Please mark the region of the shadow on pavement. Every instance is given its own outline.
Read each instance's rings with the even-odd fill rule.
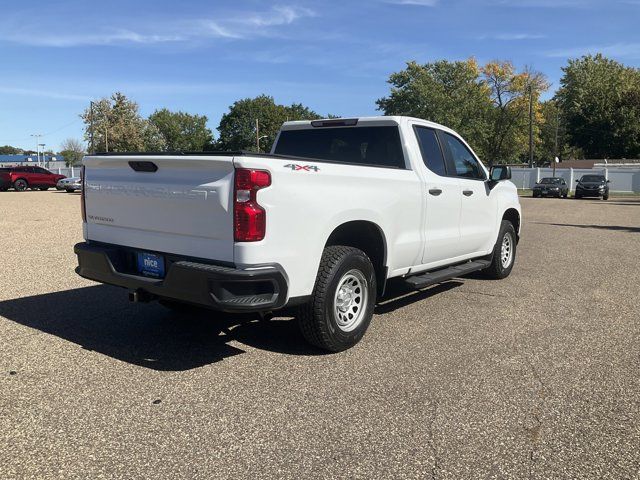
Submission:
[[[409,287],[399,279],[393,279],[389,281],[384,297],[380,299],[375,309],[375,314],[386,314],[414,303],[463,285],[462,281],[452,280],[445,283],[437,284],[428,288],[419,290],[415,290]]]
[[[133,364],[160,371],[182,371],[207,365],[244,352],[244,350],[228,344],[232,339],[251,347],[285,354],[304,355],[316,355],[322,352],[309,346],[299,332],[296,322],[281,318],[265,321],[256,316],[238,316],[210,311],[180,314],[172,312],[157,304],[129,304],[124,290],[104,285],[94,286],[8,300],[0,302],[0,316],[21,324],[75,343],[87,349]]]
[[[267,320],[256,314],[234,315],[199,309],[182,313],[171,312],[155,302],[148,304],[133,304],[128,301],[125,290],[105,285],[87,287],[8,300],[0,301],[0,316],[20,324],[80,345],[84,349],[97,352],[125,362],[159,371],[183,371],[207,365],[246,352],[227,343],[233,340],[253,348],[289,355],[322,355],[327,353],[308,344],[299,331],[297,322],[289,317],[282,316]],[[385,314],[461,285],[460,281],[452,281],[419,291],[409,289],[400,282],[391,281],[385,296],[375,308],[375,314]]]
[[[603,225],[591,225],[569,224],[554,223],[538,222],[531,222],[536,224],[567,227],[571,227],[587,229],[598,229],[607,230],[628,232],[633,233],[640,233],[640,227],[625,226]]]

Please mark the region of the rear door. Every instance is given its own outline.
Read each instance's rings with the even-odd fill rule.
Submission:
[[[52,187],[50,186],[55,186],[54,177],[52,173],[45,169],[41,167],[34,167],[34,176],[38,185],[43,186]]]
[[[427,264],[446,260],[460,255],[460,239],[459,224],[461,208],[460,187],[458,179],[447,175],[445,160],[436,130],[420,125],[415,125],[414,130],[419,144],[424,166],[426,206],[425,222],[423,226],[425,239],[425,247],[423,251],[422,264]]]
[[[486,173],[479,161],[465,144],[458,137],[446,132],[440,132],[440,138],[447,156],[449,170],[456,175],[459,182],[461,203],[460,218],[460,248],[463,255],[475,253],[486,250],[494,241],[497,210],[497,198],[488,187]]]
[[[233,181],[234,169],[232,156],[160,156],[108,156],[85,157],[85,190],[87,225],[86,239],[119,245],[131,246],[145,251],[170,253],[200,258],[233,262]]]

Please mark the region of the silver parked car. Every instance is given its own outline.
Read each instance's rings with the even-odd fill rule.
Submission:
[[[56,189],[59,190],[66,190],[66,186],[70,184],[72,184],[78,181],[80,181],[80,177],[70,177],[68,178],[64,178],[58,181],[56,185]]]

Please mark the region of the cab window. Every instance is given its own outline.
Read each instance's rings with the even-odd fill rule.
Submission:
[[[456,176],[464,178],[485,180],[486,178],[485,173],[478,161],[467,147],[458,139],[449,133],[443,132],[443,137],[450,154],[453,168]]]

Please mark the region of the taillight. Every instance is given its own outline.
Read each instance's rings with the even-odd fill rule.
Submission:
[[[85,192],[85,166],[83,165],[82,164],[80,172],[81,184],[81,213],[83,222],[86,222],[86,215]]]
[[[234,239],[238,242],[248,242],[259,241],[264,238],[266,229],[266,212],[258,203],[256,199],[257,191],[263,188],[268,187],[271,183],[271,177],[269,172],[260,170],[242,169],[235,169],[234,196]]]

